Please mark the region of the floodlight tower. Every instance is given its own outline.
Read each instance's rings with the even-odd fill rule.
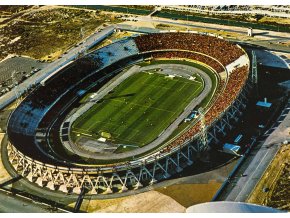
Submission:
[[[20,92],[19,94],[18,86],[18,82],[17,82],[15,74],[16,74],[16,71],[14,70],[11,75],[12,84],[16,85],[15,86],[14,88],[14,92],[16,99],[16,106],[18,106],[20,104],[21,100],[20,98],[21,94]]]
[[[83,44],[82,45],[82,49],[83,51],[81,52],[83,57],[84,56],[85,56],[87,52],[87,49],[85,49],[85,43],[84,42],[85,38],[85,34],[87,31],[86,32],[82,26],[81,31],[81,39]]]
[[[199,144],[198,147],[198,152],[202,152],[206,150],[208,146],[207,126],[206,125],[204,109],[203,108],[199,108],[198,110],[200,119],[200,140],[198,144]]]
[[[252,51],[252,65],[251,80],[253,86],[255,90],[255,93],[258,97],[258,80],[257,65],[256,55],[254,51]]]
[[[87,51],[85,48],[84,42],[85,34],[86,31],[84,31],[83,27],[81,27],[80,32],[80,36],[82,44],[81,47],[81,51],[78,56],[78,58],[82,57],[86,55],[86,51]]]
[[[81,26],[80,33],[80,37],[82,41],[84,37],[84,35],[83,26],[82,28]]]

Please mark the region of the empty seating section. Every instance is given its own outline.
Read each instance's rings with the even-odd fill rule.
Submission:
[[[109,65],[117,61],[129,56],[138,54],[138,49],[133,39],[125,39],[127,40],[122,40],[115,42],[96,51],[89,55],[93,56],[92,57],[100,59],[103,63],[106,63],[106,65]]]
[[[75,63],[65,68],[61,71],[53,78],[51,78],[52,82],[48,81],[46,82],[45,86],[39,85],[35,91],[33,92],[19,105],[10,118],[8,125],[8,129],[10,136],[17,136],[17,138],[24,136],[34,136],[40,122],[50,108],[57,99],[65,93],[85,76],[90,73],[98,67],[91,59],[87,58],[82,58]]]
[[[174,49],[186,50],[198,52],[206,54],[218,60],[225,66],[229,64],[244,54],[242,50],[235,45],[222,39],[210,36],[193,34],[191,33],[155,33],[157,34],[142,35],[135,38],[135,41],[140,51],[141,52],[157,50]]]
[[[17,111],[11,117],[9,121],[9,125],[12,127],[14,132],[32,136],[34,135],[34,131],[38,124],[39,117],[43,116],[45,112],[41,109],[36,107],[35,106],[31,101],[29,101],[22,104],[16,109]]]

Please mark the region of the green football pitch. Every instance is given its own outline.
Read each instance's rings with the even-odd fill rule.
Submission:
[[[113,143],[124,144],[141,147],[151,142],[176,119],[188,104],[203,91],[203,84],[199,75],[195,81],[192,81],[181,77],[169,78],[164,75],[156,73],[150,74],[146,72],[140,72],[128,78],[116,87],[111,93],[106,95],[102,100],[97,103],[74,122],[72,126],[72,134],[74,139],[86,135],[90,135],[94,138],[100,138],[103,131],[110,134]]]

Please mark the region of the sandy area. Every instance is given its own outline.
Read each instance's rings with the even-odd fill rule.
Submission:
[[[214,181],[211,181],[207,184],[179,184],[161,188],[157,189],[157,191],[169,196],[175,200],[180,204],[186,208],[193,205],[210,201],[214,195],[220,187],[222,183],[217,182],[213,180]]]
[[[106,199],[102,200],[96,199],[93,200],[85,199],[82,204],[81,210],[89,212],[125,212],[129,213],[138,212],[166,212],[170,213],[181,212],[185,212],[186,208],[195,204],[206,202],[210,201],[236,163],[236,160],[226,165],[217,169],[203,173],[185,177],[165,181],[151,186],[150,191],[146,191],[143,193],[118,198]],[[69,205],[70,207],[74,207],[74,203]]]
[[[282,24],[290,24],[290,19],[285,18],[269,17],[264,17],[258,21],[261,23],[266,22],[274,22]]]
[[[196,204],[210,201],[215,193],[221,187],[221,183],[214,180],[210,180],[208,184],[176,184],[165,187],[162,187],[155,190],[120,198],[99,200],[97,199],[93,200],[85,199],[82,204],[81,209],[83,211],[101,213],[99,212],[108,213],[183,213],[187,207]],[[69,206],[73,207],[74,203]]]
[[[0,185],[3,181],[4,182],[12,178],[6,170],[2,162],[2,159],[0,154]],[[4,133],[0,133],[0,150],[1,148],[1,144],[4,137]]]
[[[142,27],[155,28],[154,24],[152,22],[140,21],[135,21],[137,22],[131,21],[126,21],[121,24],[124,24],[131,25],[137,27]]]
[[[181,205],[177,202],[171,198],[167,196],[156,191],[149,191],[147,192],[138,194],[126,197],[112,199],[100,200],[89,200],[85,199],[82,204],[81,210],[89,212],[106,213],[181,213],[185,212],[186,208]]]
[[[111,205],[103,209],[94,211],[95,212],[132,212],[130,213],[139,212],[139,213],[146,212],[172,212],[185,212],[185,208],[176,202],[176,201],[169,197],[155,191],[148,191],[150,192],[134,195],[129,197],[116,204]]]

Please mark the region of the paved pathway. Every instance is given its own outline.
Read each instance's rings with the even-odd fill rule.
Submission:
[[[135,20],[151,22],[156,22],[160,23],[177,25],[182,26],[198,28],[203,28],[213,30],[221,30],[229,32],[233,32],[242,34],[246,35],[247,33],[248,28],[244,27],[240,27],[230,26],[215,24],[198,22],[179,20],[173,20],[165,18],[157,17],[140,16],[133,19],[135,19]],[[260,30],[258,29],[254,29],[254,33],[256,38],[260,38],[259,37],[268,39],[269,40],[277,39],[281,40],[285,40],[289,41],[289,33],[270,31]]]
[[[51,212],[46,205],[44,208],[44,205],[38,204],[35,203],[30,200],[21,198],[21,197],[11,195],[2,191],[0,191],[0,212],[11,213],[25,213],[23,212],[32,213],[46,213]]]
[[[236,39],[224,37],[228,40],[244,45],[251,46],[255,46],[258,48],[264,47],[269,50],[285,52],[290,53],[290,47],[282,44],[275,44],[271,42],[284,41],[286,42],[289,41],[290,33],[270,31],[261,30],[255,29],[254,32],[256,34],[251,41],[237,38]],[[145,22],[152,23],[161,23],[187,27],[199,28],[213,30],[242,34],[246,36],[247,28],[230,26],[206,23],[180,20],[173,20],[164,18],[160,18],[139,16],[139,17],[133,19],[140,21],[140,24]],[[126,31],[141,32],[151,33],[158,32],[164,32],[164,30],[157,29],[151,28],[146,28],[138,27],[138,22],[133,25],[129,25],[129,24],[125,22],[117,25],[124,29],[128,30]],[[128,18],[129,20],[133,18]]]

